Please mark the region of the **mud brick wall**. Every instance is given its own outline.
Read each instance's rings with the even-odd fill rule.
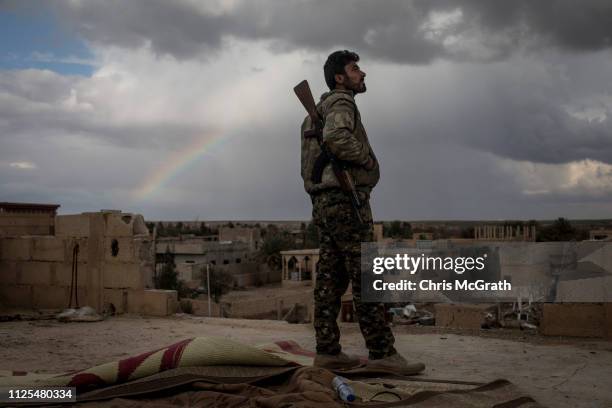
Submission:
[[[304,305],[308,308],[312,308],[313,300],[313,295],[312,291],[305,291],[304,293],[296,294],[290,294],[268,298],[242,301],[224,302],[222,298],[219,304],[211,301],[211,317],[248,318],[259,318],[262,316],[268,315],[277,317],[280,312],[281,317],[292,308],[297,303]],[[205,299],[192,299],[193,314],[200,316],[208,316],[208,301]]]
[[[38,235],[53,235],[54,229],[55,217],[51,214],[24,214],[0,213],[0,237],[7,236]]]
[[[78,244],[81,249],[78,259],[79,278],[78,289],[80,300],[84,306],[87,296],[87,280],[85,274],[87,270],[87,238],[71,240],[53,236],[25,236],[23,237],[8,237],[0,238],[0,301],[2,305],[38,309],[60,309],[68,306],[71,285],[72,251],[73,245]]]
[[[543,305],[543,315],[540,330],[543,335],[550,336],[562,336],[583,337],[604,338],[612,340],[612,303],[552,303]]]
[[[441,303],[435,305],[435,316],[436,326],[440,327],[449,328],[470,329],[479,330],[485,320],[487,313],[494,313],[495,306],[490,304],[451,304]]]
[[[80,306],[88,305],[101,312],[110,303],[117,313],[127,312],[160,315],[174,313],[177,293],[169,294],[164,291],[152,291],[154,258],[151,241],[141,216],[116,212],[99,212],[74,215],[57,216],[55,222],[55,235],[37,236],[0,237],[0,304],[9,307],[40,309],[62,309],[68,306],[72,281],[73,249],[78,244],[77,270],[78,274],[76,287]]]

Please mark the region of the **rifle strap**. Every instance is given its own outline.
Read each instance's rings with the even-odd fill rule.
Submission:
[[[329,158],[325,152],[321,151],[314,164],[311,176],[311,181],[315,184],[320,184],[322,180],[323,171],[327,165],[330,161]]]

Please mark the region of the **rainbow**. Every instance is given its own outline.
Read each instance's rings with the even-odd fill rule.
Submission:
[[[215,134],[196,139],[192,144],[172,155],[165,162],[149,175],[145,181],[133,193],[134,200],[142,200],[150,198],[160,191],[168,182],[198,161],[198,159],[207,153],[214,147],[219,145],[226,139],[221,139]]]

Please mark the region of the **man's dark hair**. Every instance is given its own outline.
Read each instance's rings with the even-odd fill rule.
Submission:
[[[346,75],[345,66],[351,62],[359,62],[359,57],[357,53],[346,50],[339,51],[336,51],[330,54],[324,65],[324,74],[326,83],[331,91],[336,88],[335,74],[339,74]]]

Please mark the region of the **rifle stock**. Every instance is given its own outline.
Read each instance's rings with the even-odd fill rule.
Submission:
[[[315,102],[307,80],[304,80],[294,87],[294,92],[307,112],[313,125],[313,129],[306,131],[304,137],[316,137],[322,152],[326,156],[330,163],[333,171],[340,185],[341,190],[345,192],[349,197],[358,220],[361,224],[363,221],[359,210],[362,206],[361,201],[358,195],[351,175],[341,162],[329,151],[322,138],[323,122],[317,111]]]
[[[313,121],[320,120],[319,116],[316,110],[316,104],[308,83],[307,80],[302,80],[298,85],[294,87],[294,91],[310,117]]]

